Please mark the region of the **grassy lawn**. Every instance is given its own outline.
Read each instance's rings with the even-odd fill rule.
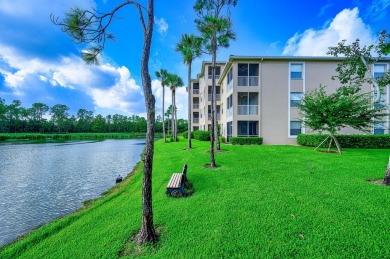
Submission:
[[[225,152],[216,153],[217,169],[208,169],[203,166],[209,162],[208,142],[193,141],[193,150],[186,150],[186,141],[182,139],[177,143],[164,144],[161,140],[156,142],[153,181],[154,221],[162,232],[159,250],[149,249],[144,255],[148,257],[165,258],[173,257],[180,258],[291,258],[390,258],[390,230],[389,226],[390,204],[390,188],[370,183],[369,179],[377,180],[383,178],[390,150],[345,149],[343,155],[319,153],[308,147],[284,146],[237,146],[221,145]],[[127,239],[139,230],[141,222],[141,173],[137,172],[121,184],[116,191],[92,204],[89,208],[56,221],[35,231],[21,240],[0,249],[0,258],[13,258],[17,256],[24,258],[116,258],[123,249]],[[180,172],[184,163],[188,164],[188,177],[195,187],[195,194],[188,198],[178,199],[168,198],[165,193],[167,184],[173,172]]]

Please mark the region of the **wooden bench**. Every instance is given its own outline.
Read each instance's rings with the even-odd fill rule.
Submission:
[[[169,182],[167,186],[167,192],[169,196],[174,197],[178,197],[182,196],[182,197],[186,196],[186,194],[184,188],[185,182],[187,181],[186,174],[187,168],[187,164],[184,164],[183,168],[182,173],[173,173]]]

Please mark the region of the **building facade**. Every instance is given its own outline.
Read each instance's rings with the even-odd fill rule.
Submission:
[[[331,92],[341,85],[338,80],[332,80],[332,76],[336,75],[336,68],[343,58],[325,57],[262,57],[230,56],[228,62],[218,62],[216,71],[217,83],[217,120],[221,130],[221,134],[227,139],[233,136],[259,136],[263,137],[264,144],[296,144],[296,136],[301,133],[313,133],[310,129],[304,127],[301,122],[298,106],[304,93],[317,88],[322,84],[327,86],[327,91]],[[211,121],[211,62],[203,62],[201,72],[192,83],[192,98],[191,106],[193,130],[205,130],[209,129]],[[390,69],[390,60],[386,59],[386,61],[374,64],[372,71],[374,77],[379,77]],[[388,133],[389,123],[388,117],[380,121],[376,121],[372,130],[373,134]],[[381,101],[388,105],[390,98],[389,85],[381,97]],[[362,133],[350,128],[345,128],[339,133]],[[372,85],[363,85],[363,91],[367,92],[372,91]]]

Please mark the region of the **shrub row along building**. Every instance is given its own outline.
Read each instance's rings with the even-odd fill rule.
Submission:
[[[332,76],[338,75],[335,70],[342,59],[333,57],[287,57],[281,56],[277,57],[263,56],[230,56],[228,62],[218,62],[216,69],[216,79],[217,121],[220,126],[220,132],[227,140],[233,136],[260,136],[264,138],[264,144],[295,144],[297,135],[303,133],[311,133],[310,129],[305,128],[300,121],[299,110],[297,106],[305,92],[317,88],[322,84],[327,86],[327,91],[333,91],[341,85],[338,80],[332,80]],[[201,70],[196,79],[192,81],[192,95],[191,102],[192,130],[208,130],[211,123],[211,81],[212,77],[211,62],[203,62]],[[390,67],[390,60],[386,58],[384,62],[374,64],[371,70],[375,78],[383,75]],[[388,133],[389,119],[384,117],[383,121],[375,121],[372,130],[372,134],[379,134]],[[390,97],[389,85],[381,97],[381,102],[389,104]],[[339,133],[361,133],[349,128],[345,128]],[[366,93],[372,90],[372,85],[364,85],[363,89]]]

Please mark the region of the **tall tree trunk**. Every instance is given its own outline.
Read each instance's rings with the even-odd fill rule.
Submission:
[[[383,182],[384,185],[389,186],[390,186],[390,158],[389,156],[389,160],[386,171]]]
[[[188,66],[188,136],[187,134],[188,140],[188,149],[190,149],[192,148],[191,137],[191,117],[192,119],[191,112],[191,98],[192,94],[191,81],[191,63],[189,63]]]
[[[216,58],[215,51],[213,51],[212,60],[212,84],[211,105],[211,113],[210,142],[210,167],[212,168],[216,167],[214,150],[215,132],[214,133],[215,127],[214,129],[216,119],[214,107],[217,107],[213,104],[216,103],[215,98],[216,87],[215,86],[215,68]],[[214,38],[213,45],[213,50],[217,49],[214,46],[216,45]]]
[[[172,96],[172,109],[171,114],[172,112],[171,117],[171,138],[174,139],[174,106],[175,108],[174,103],[174,94],[175,96],[174,88],[175,87],[171,86]]]
[[[162,116],[163,126],[162,124],[163,128],[163,133],[164,143],[166,143],[166,139],[165,126],[165,120],[164,115],[165,117],[165,112],[164,108],[165,109],[164,105],[165,99],[165,91],[164,82],[162,85],[163,89],[162,102]]]
[[[216,42],[214,39],[214,45],[212,59],[212,74],[213,72],[212,81],[212,90],[213,100],[212,104],[213,108],[213,114],[214,118],[213,127],[214,128],[213,132],[216,145],[216,150],[220,150],[220,145],[218,133],[218,129],[217,124],[218,126],[217,119],[217,111],[216,88],[216,74],[215,76],[216,70],[216,51],[217,45],[216,47]]]
[[[175,141],[177,141],[177,135],[178,137],[177,130],[177,116],[176,101],[176,96],[174,96],[175,102]]]
[[[153,220],[152,199],[152,168],[154,148],[154,135],[155,113],[155,99],[152,92],[150,75],[148,66],[154,21],[154,9],[153,0],[148,0],[148,22],[146,30],[144,32],[144,45],[142,53],[141,67],[142,81],[144,91],[146,111],[147,111],[147,126],[146,145],[144,158],[143,173],[142,196],[142,222],[141,229],[137,236],[137,241],[140,245],[146,242],[152,242],[157,240],[158,238],[157,234],[154,228]]]

